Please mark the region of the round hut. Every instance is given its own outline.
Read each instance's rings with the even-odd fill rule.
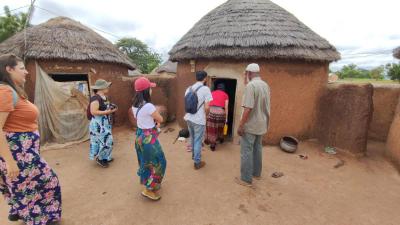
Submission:
[[[64,17],[58,17],[49,20],[46,22],[26,29],[26,33],[23,31],[16,34],[0,44],[0,54],[13,53],[25,59],[27,68],[30,74],[27,79],[25,88],[30,100],[35,101],[36,72],[37,70],[36,65],[40,66],[53,80],[60,82],[74,82],[80,86],[80,90],[86,91],[85,95],[89,95],[90,87],[96,80],[102,78],[114,83],[110,91],[110,100],[114,103],[118,105],[120,110],[115,114],[115,121],[117,125],[122,123],[127,120],[127,113],[132,93],[131,87],[129,82],[123,82],[122,77],[128,75],[128,70],[134,70],[136,66],[130,60],[127,56],[120,51],[110,42],[89,28],[74,20]]]
[[[211,86],[219,82],[224,82],[228,89],[230,98],[229,117],[230,129],[230,134],[233,138],[241,116],[241,100],[244,89],[243,73],[247,64],[255,62],[260,65],[262,78],[267,81],[271,88],[271,118],[269,131],[264,139],[264,143],[277,143],[283,135],[291,135],[301,138],[307,138],[312,135],[316,119],[318,101],[328,81],[328,71],[329,63],[340,59],[340,54],[329,42],[317,34],[286,10],[268,0],[230,0],[210,12],[195,24],[193,28],[180,39],[170,52],[170,60],[177,61],[178,97],[177,106],[178,110],[177,115],[181,126],[184,126],[183,116],[184,114],[183,99],[186,88],[195,82],[193,73],[198,70],[204,70],[208,72]]]
[[[394,57],[398,59],[400,59],[400,47],[399,47],[395,49],[394,48],[393,55]]]
[[[176,76],[177,68],[177,62],[167,61],[161,65],[153,70],[151,73],[153,75],[165,75]]]

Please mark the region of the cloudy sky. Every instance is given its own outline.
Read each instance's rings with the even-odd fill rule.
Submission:
[[[164,58],[168,57],[167,53],[176,42],[203,16],[212,9],[225,2],[226,0],[102,0],[36,0],[37,7],[33,14],[32,23],[37,24],[56,16],[65,16],[70,17],[94,29],[109,40],[113,42],[122,37],[136,37],[144,41],[153,49],[163,54]],[[349,63],[354,63],[362,67],[368,68],[395,61],[392,56],[392,51],[395,47],[400,46],[400,32],[398,11],[400,7],[400,0],[381,0],[377,1],[349,0],[272,0],[293,14],[316,32],[335,45],[342,54],[342,60],[332,65],[333,69]],[[28,5],[31,0],[0,0],[0,8],[8,5],[11,10]],[[26,7],[13,12],[28,11]]]

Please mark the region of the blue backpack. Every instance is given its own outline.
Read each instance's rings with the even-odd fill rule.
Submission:
[[[194,91],[192,87],[190,87],[189,91],[185,97],[185,109],[186,113],[195,114],[197,113],[200,108],[204,105],[204,101],[198,108],[198,100],[197,91],[204,86],[202,85],[199,87],[195,90]]]

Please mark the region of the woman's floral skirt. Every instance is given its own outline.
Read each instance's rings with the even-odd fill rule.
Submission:
[[[112,128],[108,116],[94,116],[91,120],[89,127],[90,133],[90,149],[89,158],[93,161],[96,157],[102,160],[106,160],[110,161],[112,158],[113,143]]]
[[[158,136],[157,129],[148,129],[146,130],[138,128],[136,133],[136,137],[135,146],[138,158],[139,168],[137,173],[140,178],[140,182],[149,190],[156,191],[160,189],[162,180],[165,174],[166,166],[167,163],[165,157],[164,153],[160,144],[158,140]]]
[[[18,165],[20,172],[16,179],[11,180],[5,176],[6,172],[6,164],[0,156],[0,191],[4,196],[11,208],[10,215],[17,215],[28,225],[44,225],[50,222],[60,221],[61,217],[61,191],[59,181],[57,176],[44,159],[39,155],[40,142],[40,137],[38,132],[28,132],[24,133],[6,133],[6,137],[10,147],[12,154]]]

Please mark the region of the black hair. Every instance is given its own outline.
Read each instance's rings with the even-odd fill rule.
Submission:
[[[197,71],[196,74],[196,80],[199,81],[203,81],[207,76],[208,75],[207,72],[203,71]]]
[[[150,88],[149,88],[140,92],[136,92],[135,97],[133,99],[133,105],[135,108],[139,108],[143,106],[143,105],[147,103],[151,103]]]
[[[217,88],[215,89],[219,90],[224,91],[226,90],[225,85],[224,83],[219,83],[218,85],[217,83]]]
[[[7,71],[7,66],[12,67],[10,68],[15,68],[19,62],[25,62],[20,58],[12,54],[6,54],[1,56],[0,57],[0,82],[8,85],[12,88],[17,92],[19,96],[26,99],[27,97],[26,93],[25,92],[22,88],[15,84],[10,75]]]

